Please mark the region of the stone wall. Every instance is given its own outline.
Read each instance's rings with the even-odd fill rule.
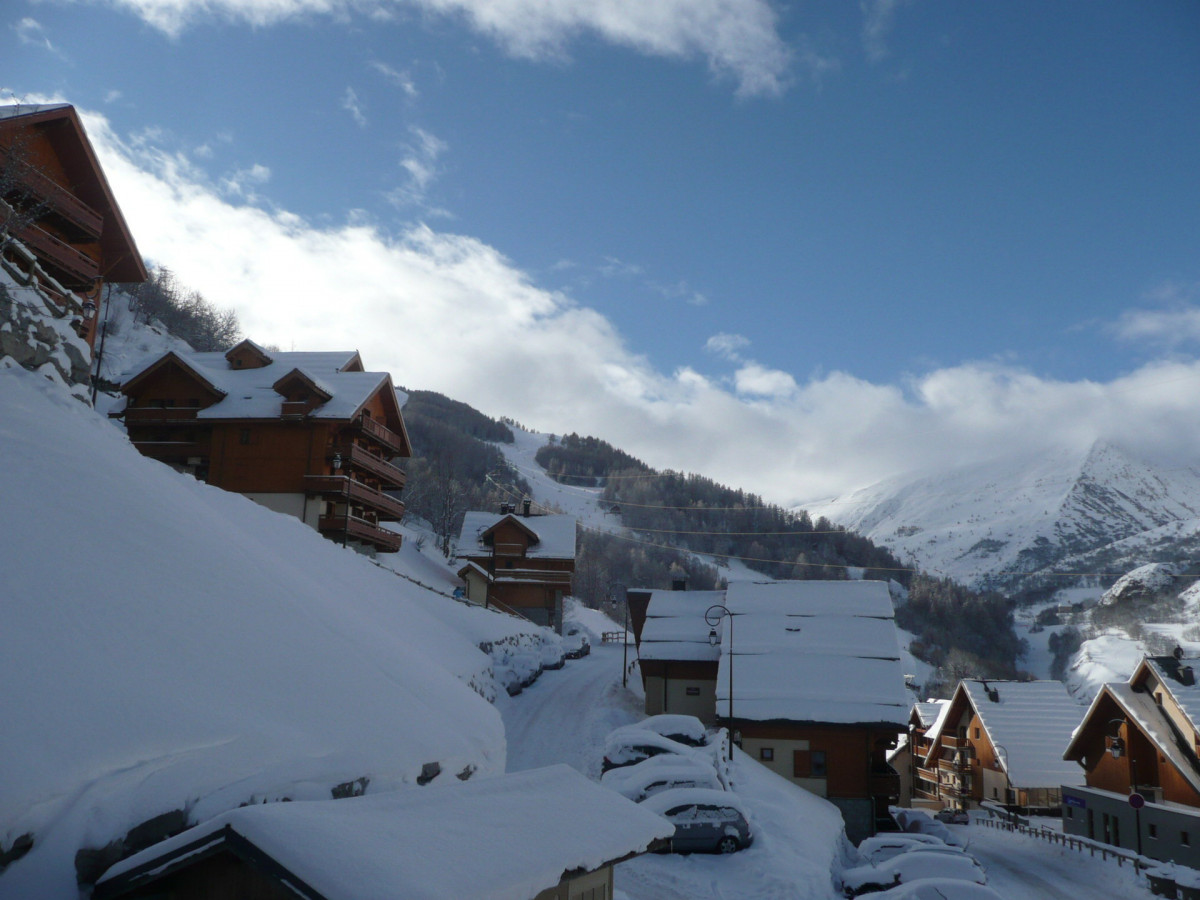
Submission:
[[[73,324],[77,316],[60,309],[37,288],[36,276],[31,279],[14,266],[3,264],[0,268],[0,363],[6,366],[15,364],[63,383],[82,399],[87,399],[91,365],[91,352],[86,342],[77,335]]]

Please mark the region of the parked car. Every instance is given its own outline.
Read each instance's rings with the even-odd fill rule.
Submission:
[[[890,811],[903,833],[910,834],[922,834],[934,836],[947,844],[955,846],[965,846],[966,842],[962,837],[951,832],[945,824],[934,817],[929,811],[920,809],[908,809],[892,807]]]
[[[621,727],[611,732],[606,740],[605,753],[602,765],[602,772],[607,772],[612,769],[635,764],[647,759],[666,753],[672,753],[689,758],[695,758],[699,750],[635,725]]]
[[[591,648],[589,638],[577,628],[571,628],[562,638],[566,659],[578,659],[590,654]]]
[[[645,799],[641,805],[662,816],[675,825],[675,834],[670,840],[670,851],[678,853],[697,852],[732,853],[752,844],[753,836],[747,815],[738,798],[729,792],[697,788],[665,790]]]
[[[959,809],[948,807],[939,811],[935,814],[935,818],[943,823],[947,824],[966,825],[971,821],[966,811]]]
[[[636,724],[636,727],[650,730],[680,743],[697,747],[706,745],[708,741],[708,730],[700,720],[694,716],[678,714],[659,714],[647,718]]]
[[[879,864],[902,853],[920,849],[941,850],[956,853],[965,852],[960,848],[947,845],[939,839],[930,835],[894,833],[878,835],[864,839],[857,848],[860,855],[867,864]]]
[[[860,866],[846,870],[842,876],[843,889],[848,898],[867,893],[881,891],[920,879],[932,878],[985,884],[987,880],[984,871],[977,861],[966,853],[943,852],[930,852],[922,850],[911,850],[876,865]]]
[[[887,890],[871,895],[871,900],[1006,900],[989,886],[965,881],[943,878],[928,878],[915,880]]]
[[[703,788],[720,791],[724,789],[713,766],[699,760],[671,753],[656,756],[630,766],[619,767],[607,771],[601,778],[601,784],[636,802],[665,790],[684,788]]]

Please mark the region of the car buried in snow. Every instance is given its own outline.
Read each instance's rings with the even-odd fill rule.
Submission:
[[[934,878],[980,884],[985,884],[987,880],[985,873],[977,861],[968,854],[942,850],[934,851],[915,849],[898,855],[879,864],[860,866],[842,872],[843,891],[847,897],[856,897],[862,894],[882,891],[920,879]]]
[[[695,759],[682,757],[673,753],[651,757],[633,765],[614,768],[604,773],[600,783],[637,803],[664,790],[684,788],[705,788],[718,791],[724,788],[713,765]]]
[[[753,834],[745,811],[736,795],[729,792],[698,788],[664,790],[643,800],[641,805],[662,816],[675,825],[675,834],[670,840],[670,851],[676,853],[704,852],[725,854],[735,852],[753,844]]]
[[[633,765],[649,758],[669,753],[692,759],[704,759],[706,751],[702,748],[694,748],[637,725],[621,726],[611,732],[606,739],[604,758],[602,764],[603,773],[619,767]]]

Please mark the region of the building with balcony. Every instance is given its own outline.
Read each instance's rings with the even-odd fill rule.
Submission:
[[[1063,782],[1063,832],[1123,847],[1155,859],[1172,861],[1194,867],[1200,866],[1200,689],[1196,677],[1200,658],[1186,657],[1179,651],[1174,656],[1144,658],[1127,683],[1107,683],[1094,699],[1063,754],[1076,768],[1077,777]]]
[[[392,460],[412,455],[394,386],[388,373],[366,372],[357,352],[271,352],[246,339],[226,353],[165,354],[138,366],[121,383],[125,401],[109,414],[123,419],[131,441],[142,453],[216,486],[240,493],[274,510],[293,515],[331,539],[368,553],[397,551],[402,538],[381,523],[401,520],[405,506],[396,496],[405,485],[406,475]]]
[[[57,306],[60,313],[76,320],[77,333],[90,345],[94,342],[104,282],[143,282],[148,277],[144,264],[75,109],[69,104],[0,106],[0,263],[23,284],[36,287]]]
[[[900,771],[902,777],[901,806],[941,809],[942,805],[939,795],[939,777],[937,769],[928,767],[925,762],[932,745],[932,735],[938,732],[942,720],[949,709],[949,700],[933,699],[914,704],[910,712],[908,734],[902,753],[895,755],[891,760],[893,767]]]
[[[1015,681],[966,679],[960,682],[936,729],[930,730],[919,772],[923,782],[936,777],[940,805],[966,810],[988,801],[1011,808],[1057,811],[1061,804],[1061,786],[1078,778],[1078,767],[1063,761],[1061,753],[1082,718],[1083,708],[1071,697],[1063,683],[1056,681]]]
[[[495,607],[522,615],[534,622],[561,632],[563,597],[570,594],[576,554],[576,520],[573,516],[558,514],[533,514],[530,501],[525,500],[519,514],[514,507],[505,505],[498,514],[472,510],[466,513],[457,543],[458,573],[464,582],[467,599],[486,607]]]
[[[744,751],[783,777],[833,803],[841,810],[849,837],[857,842],[891,821],[887,809],[900,799],[900,777],[886,757],[906,728],[911,702],[905,687],[891,598],[886,583],[870,581],[788,581],[767,583],[731,582],[725,591],[629,591],[631,613],[646,694],[646,712],[688,713],[728,726]],[[706,621],[706,611],[718,604],[729,612],[716,618]]]

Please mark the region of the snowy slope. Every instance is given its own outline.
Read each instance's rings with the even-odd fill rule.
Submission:
[[[1023,587],[1022,580],[1003,577],[1008,574],[1041,572],[1086,559],[1119,570],[1146,561],[1141,555],[1151,546],[1160,551],[1200,532],[1200,476],[1190,470],[1159,470],[1133,459],[1111,444],[1097,443],[1082,452],[1062,451],[1025,458],[1005,458],[950,471],[882,482],[843,498],[807,506],[812,516],[822,515],[861,533],[936,574],[943,574],[972,585],[1003,584]]]
[[[543,629],[453,602],[323,539],[302,524],[232,494],[196,482],[138,454],[109,422],[47,380],[15,367],[0,369],[0,591],[4,625],[0,636],[0,755],[0,848],[31,832],[34,849],[0,874],[0,897],[76,897],[73,857],[80,846],[101,847],[150,817],[181,808],[194,823],[245,802],[276,798],[326,798],[337,784],[366,776],[370,792],[413,785],[425,764],[437,762],[447,778],[471,768],[486,775],[504,770],[505,744],[500,717],[486,699],[497,692],[492,662],[477,645]]]

